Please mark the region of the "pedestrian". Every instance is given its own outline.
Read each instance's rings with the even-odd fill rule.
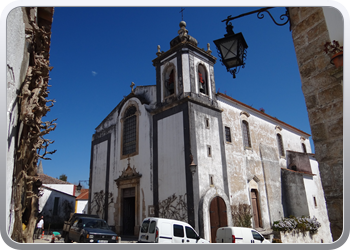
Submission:
[[[39,239],[41,235],[44,228],[44,220],[42,215],[41,218],[37,224],[36,229],[36,234],[38,239]]]

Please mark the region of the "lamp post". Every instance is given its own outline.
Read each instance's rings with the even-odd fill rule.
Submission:
[[[239,71],[240,67],[244,68],[247,51],[248,46],[241,32],[236,34],[233,31],[233,27],[231,21],[238,18],[256,13],[258,18],[261,19],[264,17],[263,11],[264,12],[268,13],[271,18],[276,25],[281,26],[285,25],[290,21],[288,8],[286,8],[286,12],[280,16],[280,20],[288,19],[285,22],[281,23],[276,22],[276,21],[268,10],[275,7],[266,7],[253,11],[249,12],[233,17],[231,15],[221,22],[226,22],[226,28],[227,34],[224,35],[224,38],[213,40],[217,48],[218,54],[222,63],[226,68],[233,76],[233,78],[236,78],[236,74]]]

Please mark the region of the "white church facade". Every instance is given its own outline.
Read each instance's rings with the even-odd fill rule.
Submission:
[[[206,51],[197,47],[197,41],[187,33],[185,22],[181,21],[179,35],[170,42],[170,49],[163,53],[158,49],[157,57],[153,61],[156,71],[156,86],[138,86],[130,92],[98,126],[92,138],[90,172],[89,213],[98,214],[114,227],[118,235],[137,235],[143,219],[149,216],[172,218],[189,222],[202,237],[213,242],[217,228],[223,226],[232,226],[231,205],[248,204],[253,212],[252,226],[266,235],[270,233],[273,222],[289,216],[315,216],[322,225],[319,231],[323,242],[331,242],[329,222],[317,163],[313,157],[309,140],[310,135],[294,127],[221,93],[216,93],[214,70],[215,58],[208,47]]]

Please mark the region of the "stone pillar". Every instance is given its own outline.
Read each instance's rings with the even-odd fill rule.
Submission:
[[[329,34],[322,7],[290,7],[289,9],[292,28],[292,34],[299,68],[303,91],[307,108],[313,141],[315,146],[315,157],[319,164],[319,168],[326,201],[333,239],[334,242],[341,236],[343,228],[343,122],[343,88],[342,84],[343,72],[343,67],[336,69],[334,65],[330,64],[330,56],[323,51],[325,43],[330,41]]]

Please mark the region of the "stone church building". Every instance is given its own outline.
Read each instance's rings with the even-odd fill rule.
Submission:
[[[319,242],[332,242],[324,196],[317,162],[311,152],[310,135],[265,113],[261,110],[257,110],[222,93],[216,93],[214,66],[216,59],[211,53],[209,46],[207,50],[198,48],[196,39],[188,34],[186,23],[182,21],[177,35],[170,43],[170,49],[165,52],[158,51],[153,63],[156,70],[155,86],[131,86],[131,91],[98,126],[92,138],[90,172],[89,213],[98,214],[112,226],[119,235],[137,235],[143,219],[149,216],[171,218],[186,221],[194,227],[201,237],[214,242],[217,227],[234,225],[231,214],[232,206],[242,204],[249,205],[253,214],[252,227],[269,236],[273,222],[289,216],[315,216],[322,226],[319,230]]]

